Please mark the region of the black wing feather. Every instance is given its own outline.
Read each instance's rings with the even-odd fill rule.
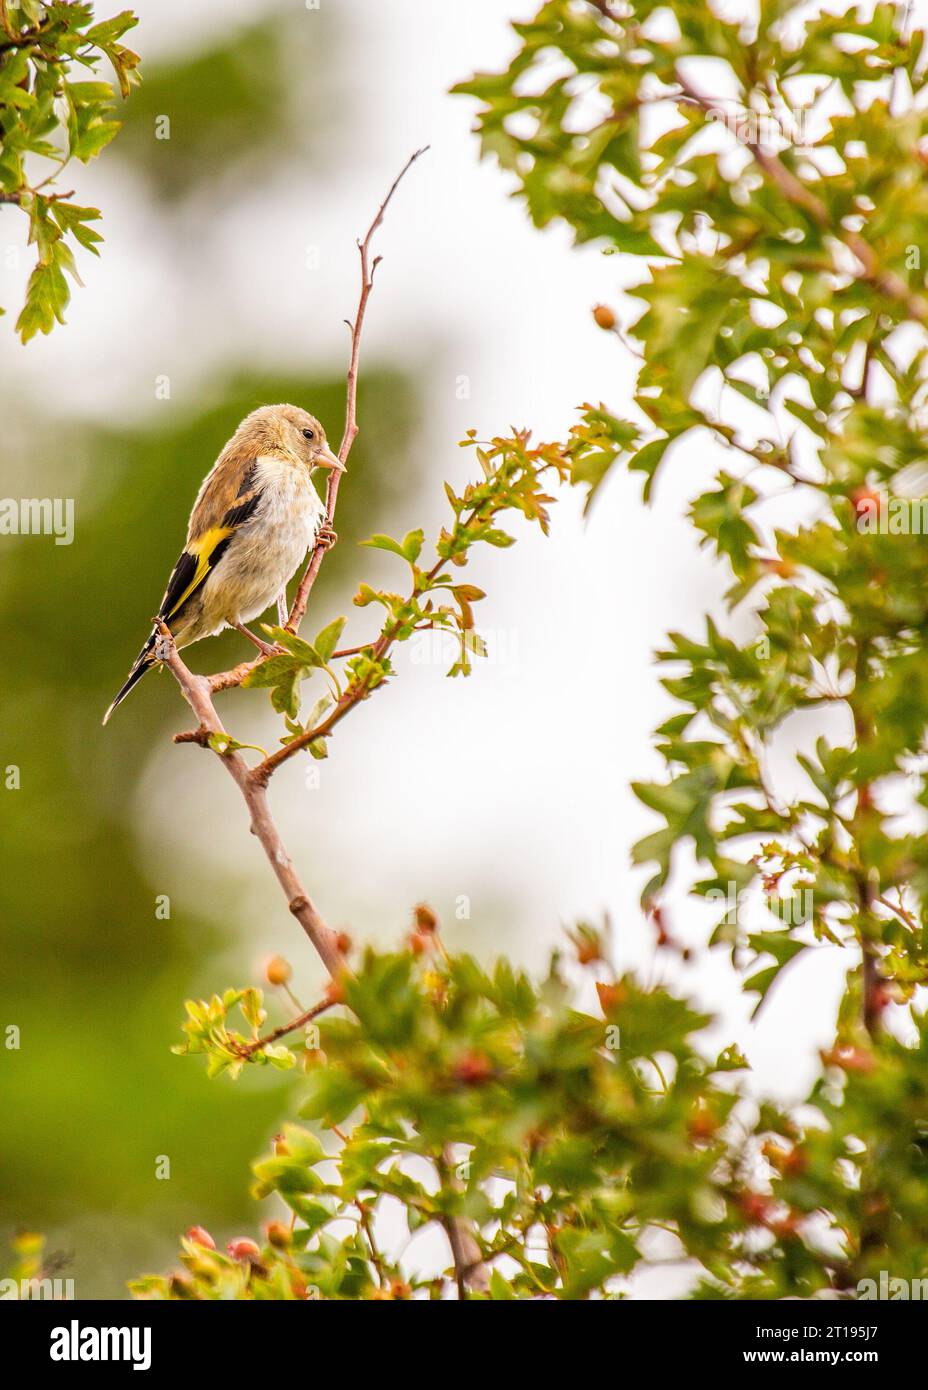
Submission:
[[[198,559],[184,550],[180,556],[172,572],[159,612],[159,617],[166,618],[172,611],[193,580],[198,564]]]
[[[255,512],[261,500],[263,494],[258,492],[237,506],[229,509],[223,517],[222,526],[235,528],[247,521]]]

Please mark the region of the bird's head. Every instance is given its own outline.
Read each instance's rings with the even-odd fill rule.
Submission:
[[[273,449],[313,470],[317,468],[345,471],[344,466],[328,445],[324,429],[318,420],[302,408],[287,403],[261,407],[244,419],[238,431],[256,439],[259,447],[269,452]]]

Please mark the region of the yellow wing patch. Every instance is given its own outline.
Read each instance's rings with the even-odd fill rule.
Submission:
[[[210,569],[211,558],[218,545],[233,533],[234,527],[213,527],[186,547],[187,553],[197,558],[197,564],[192,578],[166,616],[172,617],[187,599],[205,579]]]

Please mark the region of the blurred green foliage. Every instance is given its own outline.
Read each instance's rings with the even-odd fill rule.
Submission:
[[[764,1299],[854,1292],[863,1279],[922,1277],[928,1256],[926,1125],[928,1033],[922,1022],[916,1048],[885,1039],[878,1052],[845,1046],[826,1054],[803,1120],[773,1106],[745,1104],[736,1081],[748,1065],[735,1046],[708,1056],[702,1033],[710,1019],[664,989],[645,990],[631,975],[616,977],[607,965],[608,942],[588,925],[575,933],[575,954],[596,982],[597,1014],[578,1005],[576,964],[556,955],[542,981],[534,981],[501,958],[489,972],[468,956],[446,956],[432,927],[415,932],[405,953],[367,954],[339,992],[350,1014],[325,1017],[270,1048],[272,1065],[292,1067],[299,1114],[312,1128],[290,1124],[254,1166],[253,1196],[270,1205],[262,1242],[239,1236],[222,1252],[204,1226],[191,1229],[181,1243],[182,1272],[133,1281],[137,1296],[174,1299],[441,1299],[462,1275],[450,1265],[416,1274],[398,1253],[423,1229],[466,1220],[490,1274],[478,1294],[495,1300],[553,1297],[566,1300],[622,1297],[626,1275],[692,1260],[694,1297]],[[262,994],[188,1003],[187,1050],[207,1053],[213,1074],[261,1061]],[[372,1220],[388,1201],[394,1215],[389,1243],[378,1240]],[[248,1032],[241,1035],[230,1016],[240,1006]],[[880,1144],[860,1143],[878,1131]]]
[[[74,203],[70,191],[64,192],[56,180],[73,159],[85,165],[102,151],[120,130],[115,104],[117,89],[124,99],[137,79],[138,55],[119,41],[138,21],[129,9],[98,21],[91,3],[33,0],[5,0],[0,7],[0,203],[21,208],[29,217],[29,242],[36,244],[37,260],[27,285],[26,300],[15,326],[24,343],[38,332],[50,333],[56,321],[63,323],[70,294],[67,276],[80,283],[73,250],[79,246],[98,254],[99,232],[85,224],[99,220],[99,210]],[[105,78],[111,69],[117,85]]]
[[[256,21],[220,35],[205,49],[145,63],[144,83],[132,91],[117,152],[143,173],[158,198],[172,203],[219,183],[241,186],[241,180],[265,179],[269,169],[298,159],[301,183],[330,162],[341,138],[338,130],[326,122],[326,141],[321,141],[313,125],[331,101],[330,85],[339,33],[323,12],[309,16],[283,6]]]

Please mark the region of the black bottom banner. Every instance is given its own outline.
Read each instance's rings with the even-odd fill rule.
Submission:
[[[97,1376],[132,1370],[150,1378],[211,1371],[225,1378],[271,1373],[278,1380],[286,1371],[312,1367],[325,1372],[319,1358],[359,1368],[358,1318],[371,1315],[328,1302],[311,1306],[289,1303],[217,1303],[0,1301],[0,1327],[8,1365],[19,1362],[56,1382],[89,1372]],[[919,1302],[873,1301],[689,1302],[618,1300],[608,1305],[587,1305],[579,1316],[596,1318],[596,1334],[615,1338],[610,1355],[648,1357],[655,1371],[693,1371],[695,1366],[737,1369],[807,1366],[841,1370],[859,1366],[883,1372],[905,1367],[912,1343],[903,1329],[925,1329]],[[525,1330],[510,1345],[522,1372],[575,1327],[548,1323],[537,1335]],[[394,1367],[398,1336],[408,1337],[411,1324],[395,1324],[396,1307],[373,1313]],[[496,1337],[485,1353],[497,1374],[503,1343]],[[463,1356],[460,1342],[455,1358],[458,1366],[482,1357],[477,1343]],[[486,1333],[488,1324],[457,1323],[452,1334],[458,1337],[469,1328]],[[432,1313],[415,1326],[415,1337],[427,1334]],[[422,1346],[410,1344],[410,1369],[419,1362]],[[370,1341],[366,1351],[376,1365],[378,1344]],[[482,1317],[476,1309],[463,1317]],[[449,1306],[443,1316],[457,1316]]]

